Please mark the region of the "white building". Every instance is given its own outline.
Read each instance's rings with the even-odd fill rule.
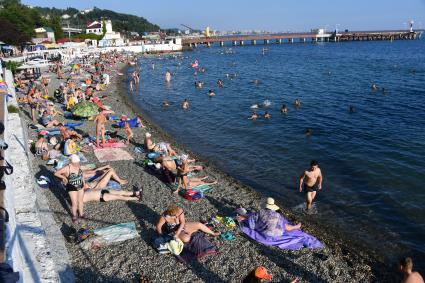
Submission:
[[[52,28],[48,27],[39,27],[41,28],[37,28],[33,31],[35,31],[36,37],[31,40],[36,44],[43,42],[48,42],[55,43],[55,36],[54,31]]]
[[[90,23],[89,23],[86,28],[86,34],[93,33],[91,34],[102,35],[103,33],[103,22],[101,21],[94,21]],[[112,27],[112,24],[111,25]]]

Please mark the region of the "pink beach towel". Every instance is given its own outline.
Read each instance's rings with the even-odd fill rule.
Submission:
[[[126,151],[122,149],[118,148],[104,148],[100,149],[95,149],[94,152],[95,155],[101,163],[113,161],[128,160],[133,160],[133,157]]]

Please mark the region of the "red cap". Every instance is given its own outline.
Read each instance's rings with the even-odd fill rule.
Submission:
[[[261,266],[260,266],[255,269],[255,276],[260,279],[270,280],[272,276],[267,271],[267,269]]]

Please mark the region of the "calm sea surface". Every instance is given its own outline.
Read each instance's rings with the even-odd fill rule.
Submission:
[[[316,208],[318,212],[310,217],[318,218],[324,225],[335,226],[392,259],[403,254],[413,255],[420,266],[425,260],[425,41],[368,42],[268,45],[264,56],[263,45],[226,48],[201,48],[172,57],[144,58],[139,61],[141,72],[140,90],[131,97],[148,116],[180,142],[243,182],[255,188],[266,196],[273,196],[286,207],[297,211],[305,195],[297,191],[299,176],[313,158],[318,160],[324,175],[323,191],[318,194]],[[266,99],[272,103],[270,107],[257,109],[261,115],[267,110],[273,115],[270,120],[259,119],[255,123],[247,119],[251,113],[250,105],[263,103]],[[188,66],[197,59],[206,72],[197,74]],[[370,90],[373,82],[386,89],[386,95]],[[179,105],[185,97],[190,101],[190,111],[183,111]],[[164,75],[167,68],[173,75],[171,83],[165,84]],[[288,114],[283,116],[279,111],[281,104],[287,104]],[[200,80],[206,83],[203,89],[194,88],[194,82]],[[300,98],[302,104],[298,110],[293,107],[293,100]],[[224,88],[217,88],[216,79],[224,80]],[[213,89],[217,95],[211,98],[207,96],[208,89]],[[166,110],[161,105],[165,99],[172,105]],[[306,128],[313,130],[310,138],[303,135]],[[349,113],[349,105],[355,106],[356,113]],[[227,78],[225,74],[236,74],[236,77]]]

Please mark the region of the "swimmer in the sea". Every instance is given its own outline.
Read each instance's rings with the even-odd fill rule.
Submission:
[[[271,114],[270,113],[266,111],[264,115],[265,120],[266,119],[270,119],[271,118]]]
[[[311,136],[312,132],[311,129],[308,128],[304,130],[306,131],[304,132],[305,134],[305,136]]]
[[[385,89],[386,88],[382,88],[381,93],[382,95],[386,95],[387,93]]]
[[[260,80],[257,79],[253,80],[253,83],[257,85],[258,83],[259,85],[259,81]]]
[[[165,100],[165,102],[164,100],[162,104],[163,106],[164,107],[169,107],[170,105],[169,101]]]
[[[255,112],[254,111],[250,118],[247,118],[254,121],[258,118],[258,116],[256,112]]]
[[[208,91],[208,96],[211,97],[215,96],[215,93],[211,90]]]
[[[283,114],[287,114],[288,110],[285,104],[283,104],[280,109],[280,112]]]
[[[374,91],[378,90],[378,87],[374,82],[371,87],[372,90]]]
[[[297,109],[298,108],[301,106],[301,103],[299,99],[297,98],[296,100],[295,98],[294,105]]]
[[[183,99],[185,100],[183,101],[181,106],[182,106],[183,109],[187,110],[189,107],[189,103],[187,99]]]
[[[355,107],[351,105],[349,107],[349,113],[354,113],[355,111]]]
[[[220,79],[218,79],[217,82],[217,86],[221,88],[222,86],[223,88],[224,84],[222,80]]]

